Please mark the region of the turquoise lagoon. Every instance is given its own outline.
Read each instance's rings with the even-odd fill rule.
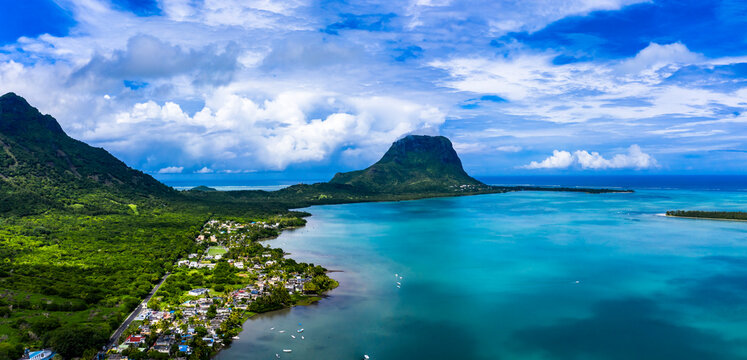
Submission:
[[[669,209],[702,209],[745,210],[747,192],[664,190],[641,190],[631,194],[591,194],[547,192],[525,192],[400,202],[356,204],[312,207],[307,227],[286,232],[270,243],[291,253],[293,258],[344,271],[332,274],[342,285],[317,304],[260,315],[246,322],[239,340],[218,355],[218,359],[273,359],[277,353],[284,359],[360,359],[366,353],[373,359],[724,359],[747,358],[747,223],[669,218],[659,215]]]

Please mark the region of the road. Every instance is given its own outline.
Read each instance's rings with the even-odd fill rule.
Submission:
[[[111,348],[117,345],[117,341],[124,331],[128,328],[131,323],[143,310],[147,308],[147,304],[152,297],[157,291],[162,284],[163,284],[170,274],[171,273],[167,273],[155,287],[151,291],[145,298],[143,302],[138,305],[135,310],[131,313],[114,333],[110,338],[109,343],[107,347]]]

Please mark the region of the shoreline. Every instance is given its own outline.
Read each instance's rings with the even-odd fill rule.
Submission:
[[[716,218],[702,217],[695,217],[681,216],[673,215],[661,214],[657,214],[657,215],[665,217],[674,218],[688,219],[695,220],[714,220],[718,221],[739,222],[747,222],[747,220],[737,219]]]
[[[339,287],[339,281],[332,279],[336,282],[336,286],[326,291],[316,294],[306,294],[304,300],[281,308],[263,312],[256,313],[252,313],[243,320],[241,324],[241,330],[236,336],[240,338],[241,333],[244,331],[244,326],[248,324],[253,319],[263,316],[275,314],[284,311],[291,311],[294,307],[303,306],[310,306],[318,304],[324,299],[329,297],[329,293]],[[306,227],[306,224],[297,226],[293,226],[281,229],[276,236],[268,237],[256,240],[259,243],[263,243],[271,241],[278,240],[286,230],[297,230]],[[211,359],[215,359],[225,350],[229,349],[233,346],[233,342],[227,346],[222,347],[209,358]],[[291,253],[287,253],[283,248],[283,257],[296,261],[297,260],[290,257]],[[324,274],[340,272],[345,272],[342,270],[326,270]]]

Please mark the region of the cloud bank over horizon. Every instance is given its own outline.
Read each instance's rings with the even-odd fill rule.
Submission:
[[[441,134],[451,138],[468,171],[478,174],[597,171],[745,173],[742,163],[747,159],[747,45],[747,5],[732,1],[615,0],[595,1],[479,1],[468,4],[446,0],[391,2],[232,1],[149,0],[145,1],[73,0],[42,0],[26,7],[0,5],[0,20],[12,25],[0,33],[0,92],[16,92],[44,112],[54,116],[71,136],[107,149],[132,166],[155,174],[209,174],[277,171],[330,173],[365,166],[379,158],[392,142],[407,134]]]

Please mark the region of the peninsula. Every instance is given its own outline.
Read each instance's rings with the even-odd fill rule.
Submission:
[[[189,191],[177,191],[128,166],[104,150],[68,137],[53,117],[41,114],[18,95],[10,93],[0,96],[0,257],[0,358],[18,359],[26,349],[48,349],[66,358],[102,356],[106,357],[207,359],[231,342],[244,320],[252,314],[315,301],[336,284],[320,265],[297,263],[283,253],[259,242],[277,236],[282,230],[305,225],[306,212],[290,210],[315,205],[375,201],[388,201],[525,191],[623,192],[627,190],[490,186],[468,176],[447,137],[408,136],[395,142],[380,161],[363,170],[337,174],[330,182],[296,185],[277,191],[218,191],[202,186]],[[99,353],[102,346],[107,346],[107,353]]]

